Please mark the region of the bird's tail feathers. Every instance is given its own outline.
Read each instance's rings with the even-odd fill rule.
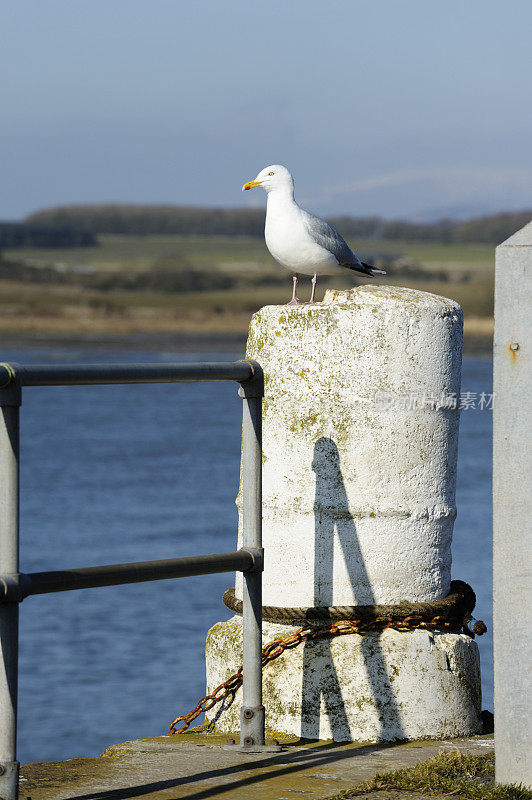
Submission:
[[[361,262],[363,267],[364,267],[371,276],[381,275],[385,275],[386,271],[375,267],[364,262]]]

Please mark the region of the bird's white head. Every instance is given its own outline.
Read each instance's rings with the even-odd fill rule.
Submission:
[[[283,191],[293,194],[294,186],[293,177],[287,168],[281,165],[271,165],[261,170],[254,180],[247,181],[242,188],[242,192],[252,188],[261,187],[268,193],[275,191]]]

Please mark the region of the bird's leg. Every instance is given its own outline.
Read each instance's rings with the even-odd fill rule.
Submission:
[[[315,295],[317,279],[317,274],[316,272],[313,276],[311,283],[311,296],[308,304],[313,304],[315,301]]]
[[[293,292],[291,300],[287,305],[295,305],[300,304],[297,296],[298,274],[296,273],[293,277]]]

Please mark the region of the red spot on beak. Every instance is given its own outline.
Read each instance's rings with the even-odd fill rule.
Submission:
[[[249,186],[245,186],[244,189],[245,191],[250,190],[251,187]]]

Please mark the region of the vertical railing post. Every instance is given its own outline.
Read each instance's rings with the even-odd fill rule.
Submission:
[[[260,570],[243,572],[243,693],[241,715],[241,747],[263,746],[265,742],[265,710],[262,703],[262,565]],[[239,393],[243,400],[243,430],[242,437],[243,547],[262,551],[262,401],[264,390],[262,371],[258,364],[254,364],[255,373],[253,379],[242,383]]]
[[[20,385],[11,370],[10,379],[0,387],[0,506],[0,572],[10,574],[19,572],[19,409],[21,401]],[[16,757],[18,669],[18,622],[19,610],[17,602],[0,604],[0,799],[5,800],[18,800],[18,780],[19,766]]]

